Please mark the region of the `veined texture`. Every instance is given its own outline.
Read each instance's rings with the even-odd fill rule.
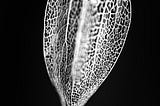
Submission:
[[[128,33],[130,27],[132,10],[131,12],[131,0],[48,0],[46,6],[44,21],[43,41],[43,45],[44,57],[47,70],[49,76],[51,81],[56,88],[59,95],[60,95],[62,106],[84,106],[89,99],[97,90],[105,80],[109,74],[112,70],[117,61],[125,43]]]

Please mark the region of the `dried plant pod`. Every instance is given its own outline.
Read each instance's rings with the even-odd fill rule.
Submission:
[[[43,42],[44,59],[45,61],[47,71],[50,79],[57,90],[57,92],[60,96],[62,106],[84,106],[92,95],[96,92],[99,87],[106,79],[114,67],[124,46],[127,37],[131,22],[131,13],[132,15],[131,6],[131,0],[68,0],[48,0],[46,6],[44,21]]]

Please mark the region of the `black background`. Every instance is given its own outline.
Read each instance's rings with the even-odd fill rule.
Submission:
[[[152,47],[151,48],[152,42],[152,27],[152,16],[150,15],[151,11],[150,12],[151,5],[147,2],[132,0],[132,21],[126,42],[123,50],[115,66],[110,74],[106,80],[99,88],[95,94],[90,98],[86,105],[87,106],[141,106],[154,106],[156,105],[154,96],[152,94],[152,88],[154,87],[154,83],[150,81],[154,80],[153,76],[151,71],[153,71],[149,62],[151,60],[152,52],[151,53]],[[18,73],[16,79],[16,105],[21,106],[60,106],[60,100],[57,93],[55,89],[52,85],[50,81],[46,70],[44,61],[43,56],[43,22],[46,0],[30,0],[26,1],[21,1],[20,5],[14,6],[15,12],[16,17],[12,19],[15,20],[14,25],[19,26],[14,29],[18,29],[15,32],[17,33],[16,40],[17,45],[16,54],[16,61],[18,65]]]

